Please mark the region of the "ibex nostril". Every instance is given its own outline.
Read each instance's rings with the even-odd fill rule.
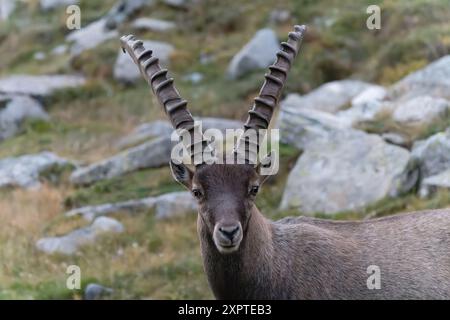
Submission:
[[[230,227],[220,227],[219,230],[223,235],[231,241],[239,230],[239,226],[232,226]]]

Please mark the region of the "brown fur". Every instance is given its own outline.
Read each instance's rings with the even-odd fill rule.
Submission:
[[[205,197],[199,201],[198,229],[204,266],[210,285],[216,297],[220,299],[432,299],[450,299],[450,210],[440,210],[411,213],[364,221],[334,221],[305,217],[287,218],[274,222],[263,217],[246,193],[247,187],[259,178],[255,170],[248,165],[204,165],[192,174],[191,186],[201,187]],[[237,250],[230,253],[220,253],[213,239],[213,229],[216,222],[239,220],[243,229],[243,238]],[[371,265],[377,265],[381,271],[381,289],[367,289],[369,275],[366,268]]]

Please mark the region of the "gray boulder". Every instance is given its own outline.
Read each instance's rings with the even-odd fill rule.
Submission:
[[[151,209],[155,206],[156,201],[155,197],[142,198],[144,199],[130,200],[121,202],[101,204],[102,205],[87,206],[73,209],[65,213],[65,217],[82,216],[86,221],[91,221],[100,216],[104,216],[109,214],[121,212],[131,213],[135,213]]]
[[[159,196],[121,202],[104,204],[100,205],[77,208],[69,211],[65,214],[66,217],[81,216],[86,220],[91,221],[97,217],[119,212],[123,212],[128,214],[140,212],[148,210],[155,209],[156,219],[165,219],[180,216],[197,211],[197,203],[189,192],[174,192],[172,193],[164,194]]]
[[[409,142],[403,135],[391,132],[389,132],[381,134],[381,136],[386,142],[403,147],[408,147],[409,143]]]
[[[137,127],[128,135],[118,141],[117,147],[121,149],[125,147],[128,147],[152,138],[166,136],[170,136],[174,130],[172,126],[168,121],[157,120],[147,123],[145,123]],[[230,119],[206,117],[204,118],[194,118],[198,121],[202,121],[202,129],[205,130],[215,128],[225,133],[226,129],[238,129],[243,127],[243,123],[239,121]]]
[[[294,208],[300,210],[304,214],[311,215],[316,213],[333,214],[343,211],[351,211],[360,209],[387,197],[394,197],[411,189],[417,181],[417,172],[412,164],[409,152],[405,149],[385,143],[379,136],[353,130],[338,131],[326,139],[309,145],[299,159],[289,175],[280,208],[285,209]]]
[[[80,3],[79,2],[79,0],[40,0],[40,6],[43,11],[47,11],[55,9],[60,7],[72,5]]]
[[[70,52],[72,56],[77,56],[86,50],[92,49],[96,47],[106,41],[111,39],[118,38],[119,34],[117,30],[112,30],[107,27],[107,18],[103,18],[98,20],[91,23],[85,27],[71,32],[66,36],[66,41],[70,43]]]
[[[227,73],[229,78],[234,79],[244,75],[250,71],[261,69],[269,66],[276,60],[276,54],[279,49],[279,43],[275,32],[270,29],[261,29],[254,36],[232,59],[228,67]]]
[[[450,189],[450,169],[437,174],[426,178],[422,181],[421,188],[419,192],[422,198],[428,196],[432,193],[440,189]]]
[[[68,50],[68,46],[65,44],[60,44],[62,45],[58,45],[51,50],[51,54],[57,56],[59,56],[65,54]]]
[[[410,99],[422,95],[426,95],[450,99],[450,54],[435,61],[424,68],[410,74],[398,82],[390,88],[389,93],[393,98]]]
[[[108,217],[97,217],[90,226],[75,230],[66,235],[57,237],[50,237],[39,239],[36,243],[37,249],[48,254],[61,253],[59,254],[71,255],[75,254],[82,246],[93,243],[97,239],[100,234],[109,233],[120,233],[124,231],[124,228],[122,224],[116,220]]]
[[[352,106],[360,104],[363,104],[374,101],[380,101],[384,100],[387,96],[388,92],[387,91],[384,87],[376,85],[372,85],[354,97],[351,101]]]
[[[97,300],[108,297],[109,296],[113,293],[113,289],[105,287],[101,285],[93,283],[91,283],[86,286],[84,294],[84,299],[87,300]]]
[[[108,217],[99,217],[94,220],[94,221],[90,227],[91,229],[97,233],[105,232],[109,232],[120,233],[124,231],[124,228],[122,224],[116,220]]]
[[[441,130],[448,126],[450,122],[450,101],[440,98],[434,98],[430,96],[418,96],[416,97],[405,101],[398,106],[393,113],[392,119],[399,132],[406,134],[411,140],[415,140],[416,138],[425,136],[432,130]]]
[[[164,3],[174,8],[183,9],[185,9],[189,7],[191,3],[195,2],[197,0],[164,0]]]
[[[371,88],[375,88],[379,87],[368,83],[356,80],[340,80],[323,84],[316,89],[305,95],[301,96],[298,94],[289,94],[286,99],[282,102],[281,107],[309,109],[315,109],[331,113],[335,113],[350,105],[352,99],[364,91]]]
[[[350,124],[332,114],[318,110],[285,107],[281,109],[277,120],[276,127],[280,129],[280,141],[293,146],[301,150],[307,148],[309,144],[314,144],[319,140],[325,140],[337,133],[335,132],[351,129]]]
[[[336,116],[351,126],[360,129],[364,130],[368,128],[368,127],[372,127],[381,122],[381,123],[388,124],[385,120],[390,118],[396,106],[393,102],[389,101],[384,101],[372,100],[367,102],[358,103],[354,105],[350,108],[336,113]]]
[[[136,19],[132,24],[133,29],[143,30],[147,30],[156,32],[160,32],[162,33],[174,30],[176,28],[176,24],[170,21],[156,19],[144,17]]]
[[[108,13],[105,18],[106,22],[107,29],[114,29],[121,25],[125,21],[132,15],[145,6],[153,5],[155,1],[151,0],[119,0]]]
[[[0,142],[3,140],[15,135],[21,131],[23,122],[28,119],[35,119],[48,120],[49,116],[44,110],[41,104],[36,100],[26,96],[16,96],[4,97],[0,96]]]
[[[157,219],[168,219],[184,215],[188,213],[192,213],[197,211],[197,202],[189,192],[174,192],[172,193],[164,194],[156,198],[155,207],[155,213]]]
[[[0,21],[4,21],[7,20],[14,11],[16,7],[16,0],[0,0]]]
[[[441,132],[434,135],[425,140],[416,141],[413,146],[412,151],[412,158],[419,164],[420,170],[420,174],[422,179],[438,174],[446,170],[450,169],[450,128],[445,132]]]
[[[119,51],[114,68],[114,78],[119,81],[127,83],[132,83],[136,81],[142,77],[140,73],[139,69],[128,54],[124,54],[122,50]],[[168,65],[170,61],[170,56],[174,51],[174,47],[167,43],[156,41],[152,41],[148,40],[144,42],[144,48],[153,50],[153,56],[157,57],[160,61],[162,65]]]
[[[37,61],[42,61],[46,59],[47,57],[47,56],[44,52],[40,51],[38,52],[36,52],[33,56],[33,58]]]
[[[38,188],[40,185],[40,177],[44,174],[51,174],[51,179],[55,180],[59,177],[57,175],[60,169],[72,167],[73,163],[65,159],[61,158],[50,152],[40,152],[42,153],[15,157],[5,158],[0,160],[0,188],[11,187],[34,188]]]
[[[159,167],[164,165],[168,165],[170,159],[171,147],[171,142],[170,137],[165,136],[145,143],[129,149],[102,161],[90,165],[86,167],[82,167],[73,172],[70,178],[71,182],[76,185],[88,185],[98,181],[115,177],[141,169]]]
[[[230,119],[223,118],[205,117],[198,117],[194,119],[197,121],[201,121],[202,123],[202,130],[215,129],[219,130],[223,133],[225,133],[226,129],[236,129],[243,128],[243,124],[241,121]]]
[[[288,22],[291,18],[291,14],[289,10],[283,9],[275,9],[271,11],[269,17],[269,23],[276,24],[282,24]]]
[[[168,136],[173,132],[173,128],[171,124],[167,121],[163,120],[156,120],[148,123],[144,123],[135,128],[131,133],[124,137],[119,140],[116,145],[117,149],[122,149],[133,146],[144,141],[157,137]]]
[[[450,102],[446,99],[427,96],[417,96],[410,99],[403,99],[392,101],[380,101],[374,100],[363,103],[359,103],[346,110],[338,112],[337,116],[348,123],[355,128],[372,132],[383,133],[394,133],[402,137],[407,145],[419,138],[425,137],[433,131],[442,130],[450,123]]]
[[[81,76],[75,75],[12,75],[0,79],[0,93],[11,94],[9,95],[18,94],[37,96],[46,96],[50,95],[59,89],[72,88],[81,86],[85,84],[85,78]]]

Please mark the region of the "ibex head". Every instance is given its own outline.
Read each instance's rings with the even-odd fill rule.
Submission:
[[[271,154],[257,164],[256,160],[259,149],[259,140],[253,141],[245,134],[241,136],[231,156],[235,161],[231,165],[228,160],[223,164],[214,163],[209,164],[196,160],[204,157],[197,157],[198,153],[213,153],[212,148],[199,130],[187,108],[187,102],[181,98],[178,92],[173,85],[173,79],[166,77],[168,70],[160,67],[157,58],[152,57],[152,51],[144,49],[142,42],[131,35],[121,38],[122,48],[127,51],[139,68],[143,76],[147,80],[176,130],[184,130],[190,134],[192,143],[188,142],[186,146],[196,167],[190,169],[186,164],[170,162],[173,177],[190,191],[199,203],[199,217],[209,232],[216,247],[220,253],[229,253],[237,251],[245,235],[255,198],[262,184],[268,176],[261,173],[260,168],[270,166],[273,160]],[[295,26],[295,30],[289,33],[288,42],[281,42],[282,48],[277,54],[277,58],[274,64],[269,67],[270,72],[265,75],[265,81],[258,95],[255,99],[247,120],[244,125],[244,133],[250,130],[258,131],[262,129],[267,129],[278,101],[290,67],[299,50],[300,45],[306,26]]]
[[[248,164],[221,164],[201,165],[192,170],[183,164],[176,164],[171,161],[171,168],[174,178],[192,192],[199,204],[199,217],[205,225],[211,236],[218,250],[222,253],[228,253],[237,250],[244,236],[250,216],[251,209],[254,203],[257,194],[262,184],[268,176],[260,174],[261,164],[256,167]]]

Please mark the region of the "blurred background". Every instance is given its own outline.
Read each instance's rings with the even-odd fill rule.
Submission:
[[[212,298],[203,270],[196,230],[196,206],[188,193],[172,180],[168,166],[170,151],[168,136],[172,130],[162,111],[132,62],[119,49],[119,36],[130,33],[137,34],[171,72],[182,97],[188,100],[191,113],[204,119],[204,127],[239,128],[263,81],[264,70],[273,62],[280,41],[284,41],[294,24],[306,24],[308,28],[301,51],[290,73],[279,109],[271,124],[281,129],[280,172],[267,181],[257,200],[258,208],[271,220],[291,215],[311,215],[331,219],[367,219],[407,211],[450,206],[450,114],[450,3],[446,0],[361,0],[282,0],[230,1],[208,0],[39,0],[0,0],[0,299],[76,299],[89,298],[142,299],[197,299]],[[69,265],[80,266],[82,288],[73,290],[67,287]],[[371,5],[378,5],[381,13],[379,29],[368,28],[367,21],[374,12],[366,10]],[[77,21],[78,12],[81,24],[79,31],[68,29]]]

